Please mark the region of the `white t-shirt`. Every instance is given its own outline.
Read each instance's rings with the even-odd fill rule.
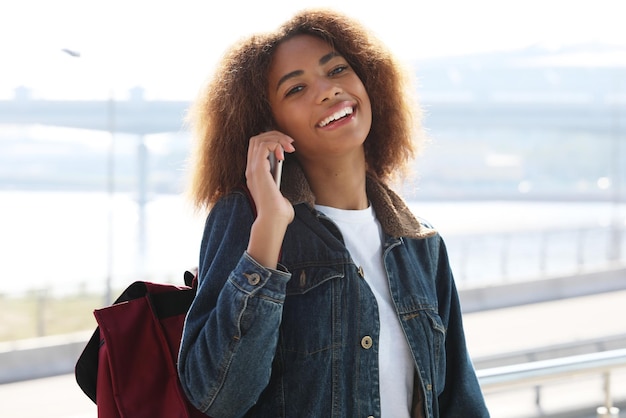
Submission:
[[[414,362],[391,298],[388,282],[382,259],[382,244],[383,236],[382,229],[371,206],[364,210],[343,210],[316,204],[317,209],[334,221],[341,231],[347,248],[354,262],[361,267],[366,281],[374,294],[379,308],[380,326],[379,358],[381,409],[383,418],[409,418],[411,406],[414,381]]]

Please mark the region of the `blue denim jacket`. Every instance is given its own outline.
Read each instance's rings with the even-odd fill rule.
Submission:
[[[380,417],[378,350],[379,321],[376,300],[344,245],[339,230],[330,220],[315,210],[306,196],[306,185],[295,182],[286,194],[294,204],[295,218],[287,229],[278,270],[263,268],[245,252],[254,215],[245,192],[234,192],[223,198],[213,207],[207,219],[201,250],[198,293],[187,316],[179,357],[179,375],[185,392],[194,405],[211,417],[343,417]],[[383,251],[391,295],[415,362],[416,376],[412,416],[417,417],[489,417],[466,347],[458,297],[443,241],[436,232],[415,220],[399,197],[377,180],[368,176],[368,194],[385,232]]]

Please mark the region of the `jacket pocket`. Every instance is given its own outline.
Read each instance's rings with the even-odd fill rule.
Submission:
[[[438,313],[434,309],[429,308],[425,308],[401,315],[409,328],[415,330],[412,339],[411,344],[418,360],[418,366],[422,372],[431,377],[431,382],[424,382],[426,390],[435,390],[438,395],[443,389],[445,384],[446,368],[446,351],[445,347],[446,335],[446,329]]]
[[[438,395],[442,391],[445,385],[446,367],[446,352],[445,348],[446,330],[438,313],[432,310],[427,310],[426,312],[432,328],[432,352],[433,370],[432,370],[434,385]]]
[[[290,266],[292,277],[287,285],[287,294],[284,302],[281,327],[280,346],[288,353],[297,353],[301,355],[311,355],[331,348],[333,331],[339,324],[333,322],[333,311],[336,307],[333,294],[335,280],[339,280],[345,275],[340,267],[317,266],[312,263],[306,266]]]
[[[288,295],[285,300],[283,308],[283,316],[281,325],[280,346],[288,353],[296,353],[300,356],[311,356],[331,348],[333,330],[336,325],[333,321],[332,285],[327,282],[311,289],[305,293]]]

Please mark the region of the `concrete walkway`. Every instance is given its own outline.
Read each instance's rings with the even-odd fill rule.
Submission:
[[[594,295],[466,314],[464,322],[470,355],[480,364],[480,359],[511,353],[536,352],[539,348],[564,346],[591,340],[599,341],[613,336],[626,336],[626,290]],[[485,393],[492,416],[499,418],[515,418],[543,416],[577,417],[573,411],[588,410],[588,417],[595,417],[595,408],[604,402],[603,383],[600,375],[590,375],[544,385],[539,393],[542,408],[540,412],[535,404],[537,395],[535,388],[503,392],[491,391]],[[622,369],[613,374],[613,400],[626,401],[626,369]],[[626,338],[612,339],[613,341],[623,345]],[[606,345],[605,349],[619,348]]]
[[[483,357],[508,352],[525,350],[622,334],[626,334],[626,290],[579,297],[465,314],[464,325],[469,349],[472,357]],[[538,294],[542,290],[537,288]]]
[[[73,373],[58,376],[0,385],[0,417],[5,418],[97,418],[96,406],[81,390],[76,383]]]
[[[594,295],[466,314],[464,318],[469,350],[473,357],[478,359],[508,352],[517,352],[568,343],[626,334],[626,290]],[[8,418],[96,418],[96,407],[82,392],[75,382],[74,375],[65,375],[0,385],[0,416]],[[549,416],[580,403],[599,406],[602,401],[602,388],[600,378],[595,376],[593,381],[575,386],[556,386],[542,391],[544,413]],[[535,393],[532,389],[502,393],[487,393],[486,397],[493,417],[506,418],[538,416],[534,405]],[[616,375],[613,391],[617,398],[626,399],[626,372]]]

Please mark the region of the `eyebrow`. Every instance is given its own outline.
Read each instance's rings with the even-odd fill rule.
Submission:
[[[278,90],[283,83],[292,78],[302,75],[305,72],[302,70],[295,70],[285,75],[280,78],[277,84],[276,90]],[[319,60],[319,65],[323,65],[329,62],[333,58],[341,55],[335,51],[331,51],[331,52],[323,56]]]

